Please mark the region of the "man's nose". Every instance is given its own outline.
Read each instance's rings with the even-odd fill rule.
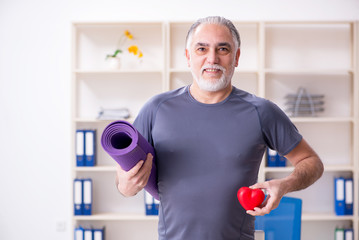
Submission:
[[[218,54],[216,50],[217,49],[210,49],[210,51],[208,51],[207,59],[207,63],[210,64],[218,64],[219,58],[218,59]]]

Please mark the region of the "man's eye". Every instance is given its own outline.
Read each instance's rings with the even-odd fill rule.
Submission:
[[[202,52],[206,50],[204,47],[199,47],[201,48],[197,48],[197,51]]]
[[[228,48],[222,47],[218,49],[220,50],[218,51],[223,52],[227,52],[230,50]]]

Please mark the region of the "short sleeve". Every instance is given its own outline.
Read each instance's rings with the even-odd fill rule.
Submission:
[[[133,124],[134,126],[145,139],[153,146],[152,131],[153,124],[154,120],[155,105],[153,99],[151,99],[143,106],[135,120]]]
[[[282,156],[287,154],[293,149],[297,146],[302,139],[302,135],[301,135],[296,127],[291,121],[287,115],[276,105],[272,101],[265,100],[258,108],[259,116],[261,124],[263,136],[268,147],[272,149],[277,151]]]

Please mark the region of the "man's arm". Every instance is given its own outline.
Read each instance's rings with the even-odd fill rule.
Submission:
[[[320,178],[324,170],[323,163],[315,152],[308,144],[303,138],[300,143],[288,154],[285,157],[291,162],[294,167],[294,171],[286,177],[281,179],[275,179],[261,183],[254,184],[251,188],[257,188],[266,189],[268,195],[264,203],[259,207],[254,209],[254,211],[247,211],[247,213],[254,216],[267,214],[278,206],[281,199],[287,193],[304,189],[311,185]]]
[[[119,192],[126,197],[134,196],[146,186],[150,176],[152,167],[153,156],[149,153],[147,157],[146,161],[141,160],[131,169],[127,172],[120,167],[119,165],[117,166],[116,185]]]

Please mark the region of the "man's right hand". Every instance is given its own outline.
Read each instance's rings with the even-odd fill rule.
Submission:
[[[116,185],[120,193],[127,197],[134,196],[146,186],[151,173],[153,157],[151,153],[148,153],[147,156],[146,161],[140,160],[133,168],[128,171],[123,170],[119,165],[117,166]]]

